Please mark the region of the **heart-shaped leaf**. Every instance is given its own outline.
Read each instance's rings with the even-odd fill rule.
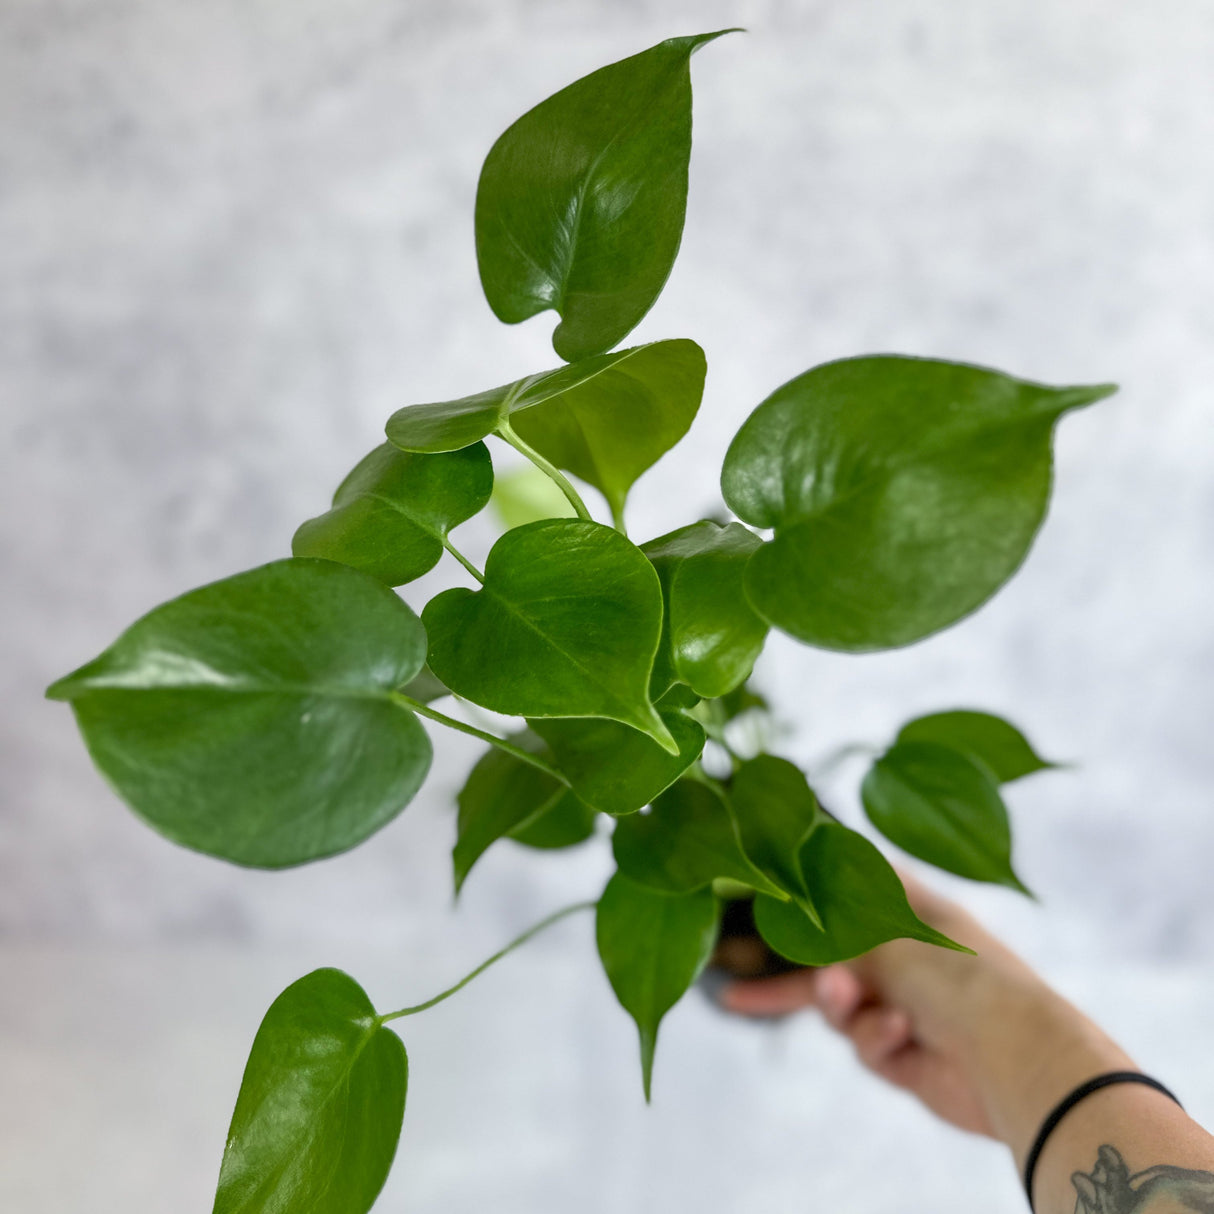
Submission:
[[[644,317],[665,284],[679,247],[685,214],[691,136],[691,94],[689,59],[694,50],[729,30],[670,40],[590,74],[547,99],[517,120],[495,143],[484,163],[477,191],[475,222],[478,263],[486,298],[498,319],[514,324],[552,307],[562,317],[552,339],[558,355],[570,362],[615,346]]]
[[[634,545],[613,529],[593,522],[560,519],[540,521],[509,532],[496,542],[488,557],[482,590],[454,589],[440,594],[424,608],[423,618],[430,641],[429,664],[439,678],[457,694],[501,714],[531,717],[608,717],[643,731],[674,755],[679,748],[648,697],[649,678],[660,635],[662,612],[660,585],[651,565]]]
[[[737,826],[725,801],[710,787],[697,779],[680,780],[656,798],[649,813],[628,815],[617,823],[613,837],[613,851],[619,870],[632,880],[669,893],[687,893],[712,884],[718,877],[732,880],[778,897],[784,894],[744,855]]]
[[[439,561],[449,531],[481,510],[488,503],[493,486],[493,472],[488,450],[479,442],[461,450],[440,454],[405,453],[386,443],[375,449],[354,468],[335,493],[332,510],[301,525],[293,537],[292,552],[299,557],[322,557],[355,567],[391,586],[400,586],[424,574]]]
[[[1007,783],[1036,772],[1057,767],[1056,763],[1045,760],[1036,753],[1022,732],[1006,720],[988,713],[974,710],[954,710],[922,716],[905,724],[897,736],[897,742],[933,742],[961,751],[980,761],[1000,783]]]
[[[643,1086],[647,1102],[650,1098],[653,1060],[660,1021],[691,986],[705,966],[715,945],[720,914],[717,900],[708,888],[687,894],[667,894],[636,883],[618,873],[610,880],[599,901],[596,916],[596,942],[604,970],[620,1003],[636,1022],[640,1036]]]
[[[249,1056],[228,1135],[213,1210],[214,1214],[362,1214],[371,1209],[391,1167],[402,1125],[408,1077],[407,1053],[399,1037],[381,1024],[366,994],[352,978],[336,969],[318,969],[292,984],[272,1003],[258,1031]]]
[[[391,693],[419,673],[425,656],[425,633],[416,616],[391,590],[362,572],[329,561],[296,558],[270,564],[194,590],[153,610],[134,624],[105,653],[48,689],[50,698],[70,700],[93,760],[128,804],[160,833],[185,846],[245,865],[270,868],[298,864],[350,849],[395,817],[422,784],[432,755],[429,740],[414,714],[392,702]]]
[[[863,781],[861,796],[868,817],[885,836],[903,850],[945,870],[976,880],[1001,884],[1028,893],[1011,868],[1011,835],[1007,812],[995,782],[987,769],[966,754],[931,741],[898,743],[876,761]]]
[[[721,482],[726,500],[739,517],[759,528],[775,527],[775,539],[756,552],[746,572],[746,593],[761,616],[795,637],[830,650],[863,651],[906,645],[956,622],[987,600],[1020,566],[1045,515],[1050,490],[1053,428],[1062,413],[1108,396],[1113,386],[1050,388],[972,366],[893,355],[843,360],[815,368],[778,389],[752,413],[728,448]]]
[[[910,908],[900,879],[875,846],[861,835],[829,820],[816,827],[802,847],[800,859],[803,875],[823,925],[819,928],[796,902],[783,902],[762,895],[755,899],[754,917],[758,930],[770,949],[802,965],[823,966],[854,958],[887,941],[905,937],[966,952],[970,951],[923,923]]]
[[[633,814],[673,783],[700,756],[706,739],[701,725],[676,709],[660,709],[659,714],[679,748],[673,756],[649,737],[626,725],[602,718],[538,719],[532,722],[533,729],[547,742],[561,771],[565,774],[577,795],[596,809],[614,815]]]
[[[747,679],[761,650],[767,633],[767,624],[756,614],[745,595],[743,581],[746,565],[763,542],[744,526],[735,523],[724,526],[703,520],[641,546],[660,574],[668,610],[663,641],[675,677],[705,698],[723,697]]]

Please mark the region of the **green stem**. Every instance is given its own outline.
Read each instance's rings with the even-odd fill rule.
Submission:
[[[497,428],[498,435],[522,454],[551,479],[561,490],[580,518],[586,521],[593,521],[591,514],[575,488],[559,469],[523,440],[514,432],[508,421],[503,418]]]
[[[455,994],[494,964],[550,926],[574,913],[594,908],[597,904],[593,901],[586,901],[563,908],[534,925],[485,961],[453,986],[428,1001],[377,1017],[380,1024],[421,1012],[438,1004]]]
[[[483,584],[485,579],[482,573],[451,544],[448,537],[444,536],[440,540],[444,549],[454,557],[479,583]]]
[[[627,533],[622,506],[617,507],[613,502],[611,508],[613,527],[627,538]]]
[[[388,693],[392,701],[420,715],[458,731],[485,741],[518,759],[551,776],[567,787],[569,783],[565,775],[542,758],[498,736],[465,723],[431,708],[427,705],[399,691]]]

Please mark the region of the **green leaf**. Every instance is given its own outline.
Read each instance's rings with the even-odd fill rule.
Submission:
[[[436,675],[454,692],[495,712],[526,717],[607,717],[639,729],[674,754],[679,748],[648,697],[648,682],[661,630],[662,604],[658,578],[644,556],[618,532],[597,523],[563,519],[542,521],[511,531],[498,540],[489,554],[482,590],[454,589],[440,594],[425,607],[422,617],[430,639],[429,662]]]
[[[775,952],[802,965],[823,966],[854,958],[887,941],[905,937],[965,952],[970,952],[919,920],[910,907],[900,879],[875,846],[861,835],[829,820],[816,827],[802,847],[800,858],[804,879],[812,894],[823,925],[820,929],[796,902],[783,902],[761,895],[755,899],[754,920],[762,938]]]
[[[337,969],[318,969],[292,984],[272,1003],[255,1037],[232,1118],[219,1179],[213,1214],[367,1214],[387,1178],[397,1146],[405,1106],[408,1066],[404,1045],[394,1033],[381,1025],[367,996],[355,981]]]
[[[574,517],[575,511],[562,491],[542,470],[530,463],[509,472],[496,474],[491,501],[492,508],[506,530],[549,518]]]
[[[565,774],[576,793],[594,808],[613,815],[633,814],[674,782],[702,753],[706,735],[701,726],[678,709],[662,709],[658,713],[678,747],[678,753],[673,755],[634,728],[603,718],[537,719],[531,722],[532,727],[548,744],[561,771]]]
[[[420,788],[431,759],[430,742],[415,715],[391,701],[391,693],[419,673],[425,656],[425,633],[416,616],[391,590],[361,572],[330,561],[296,558],[273,563],[197,589],[157,608],[135,623],[105,653],[48,689],[49,698],[70,700],[93,760],[128,804],[155,829],[184,846],[245,865],[274,868],[302,863],[350,849],[391,820]]]
[[[422,703],[427,704],[451,694],[449,689],[435,676],[428,666],[423,666],[416,676],[399,689],[402,694]]]
[[[601,352],[617,344],[644,317],[665,284],[679,247],[685,214],[691,138],[690,54],[727,30],[672,39],[586,76],[536,106],[508,128],[492,147],[480,174],[475,211],[476,246],[481,279],[490,308],[505,323],[517,323],[552,307],[562,318],[552,337],[556,352],[568,362]]]
[[[742,765],[734,774],[730,788],[730,795],[743,847],[751,862],[781,889],[798,901],[811,919],[818,921],[818,914],[801,869],[801,851],[811,832],[827,820],[802,772],[789,761],[769,755],[760,755]]]
[[[755,613],[744,593],[743,580],[748,561],[763,541],[740,524],[721,525],[703,520],[641,546],[659,573],[668,607],[663,641],[675,676],[705,698],[723,697],[747,679],[764,644],[768,625]]]
[[[889,840],[910,854],[963,877],[1000,884],[1028,893],[1011,868],[1011,836],[1007,812],[990,772],[966,754],[930,741],[897,743],[876,761],[863,781],[861,796],[868,817]]]
[[[620,1003],[636,1022],[640,1036],[643,1086],[647,1102],[650,1098],[654,1053],[661,1020],[691,986],[705,966],[715,945],[719,920],[719,904],[709,888],[686,894],[666,894],[639,884],[618,873],[611,878],[599,902],[596,917],[596,941],[603,968]]]
[[[894,355],[843,360],[818,367],[782,386],[752,413],[728,448],[721,481],[725,498],[737,515],[758,528],[775,527],[775,539],[756,552],[746,572],[746,590],[755,609],[769,622],[803,641],[833,650],[864,651],[906,645],[948,626],[978,608],[1019,568],[1045,515],[1050,490],[1053,428],[1061,414],[1110,395],[1113,386],[1050,388],[977,367]]]
[[[432,455],[401,452],[387,442],[374,450],[355,467],[335,493],[332,510],[302,524],[293,537],[292,550],[296,557],[322,557],[355,567],[391,586],[400,586],[424,574],[439,561],[449,530],[482,510],[489,500],[493,485],[493,472],[488,450],[479,442],[462,450]]]
[[[562,849],[582,843],[594,835],[597,812],[570,790],[564,790],[555,802],[509,832],[509,839],[528,847],[544,850]]]
[[[628,815],[617,823],[613,837],[613,851],[619,870],[633,881],[670,893],[686,893],[711,885],[717,878],[727,878],[779,897],[783,894],[744,854],[737,825],[725,801],[710,787],[699,780],[689,779],[677,782],[655,799],[649,813]]]
[[[933,742],[964,752],[984,764],[1000,783],[1007,783],[1041,770],[1059,766],[1038,756],[1024,735],[1008,721],[989,713],[971,710],[954,710],[926,715],[908,722],[898,734],[897,742]]]

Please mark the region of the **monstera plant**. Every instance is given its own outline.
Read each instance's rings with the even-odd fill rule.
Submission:
[[[562,364],[464,398],[406,406],[387,419],[386,439],[340,483],[329,509],[299,526],[289,557],[183,594],[139,619],[101,655],[54,684],[47,694],[70,703],[94,763],[138,816],[173,842],[236,864],[272,869],[316,861],[362,844],[403,810],[422,786],[432,759],[425,722],[475,735],[487,745],[460,792],[452,872],[457,889],[497,840],[558,849],[610,833],[616,871],[597,899],[556,912],[486,964],[565,914],[594,907],[598,950],[610,985],[639,1028],[644,1093],[648,1096],[659,1024],[710,959],[728,899],[747,899],[759,936],[779,957],[810,966],[848,959],[896,936],[959,948],[913,914],[894,869],[869,839],[832,818],[790,761],[738,743],[737,718],[772,711],[746,681],[772,627],[810,646],[857,653],[907,645],[955,624],[990,598],[1022,563],[1048,508],[1053,430],[1063,414],[1108,396],[1111,386],[1049,387],[976,366],[898,355],[856,357],[814,367],[774,390],[745,420],[724,457],[720,517],[670,520],[675,530],[638,544],[625,527],[629,488],[686,434],[698,412],[707,369],[703,350],[685,337],[617,349],[658,298],[681,243],[691,145],[690,58],[725,31],[669,40],[575,82],[520,117],[489,150],[476,192],[474,237],[488,305],[507,324],[555,310],[553,344]],[[254,1040],[224,1151],[214,1209],[221,1214],[358,1214],[371,1208],[393,1161],[405,1103],[408,1059],[392,1023],[441,1001],[381,1011],[348,974],[326,968],[302,977],[274,1000]],[[911,720],[872,764],[860,793],[873,828],[905,852],[961,876],[1019,889],[1001,786],[1047,766],[1013,725],[984,712],[957,709]],[[559,489],[563,506],[529,518],[518,497],[482,571],[453,545],[451,531],[487,507],[494,493],[493,443],[512,446]],[[445,559],[454,583],[415,612],[397,592]],[[455,715],[463,702],[519,719],[516,731],[498,737]],[[578,486],[596,489],[606,509],[591,511]]]

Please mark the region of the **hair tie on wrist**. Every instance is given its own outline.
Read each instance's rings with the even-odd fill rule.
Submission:
[[[1114,1071],[1097,1076],[1079,1085],[1059,1102],[1044,1120],[1027,1155],[1024,1172],[1024,1185],[1031,1212],[1034,1208],[1032,1191],[1035,1172],[1040,1155],[1049,1137],[1067,1113],[1088,1096],[1105,1087],[1121,1083],[1138,1083],[1155,1089],[1183,1108],[1175,1095],[1159,1081],[1140,1072],[1128,1071]]]

